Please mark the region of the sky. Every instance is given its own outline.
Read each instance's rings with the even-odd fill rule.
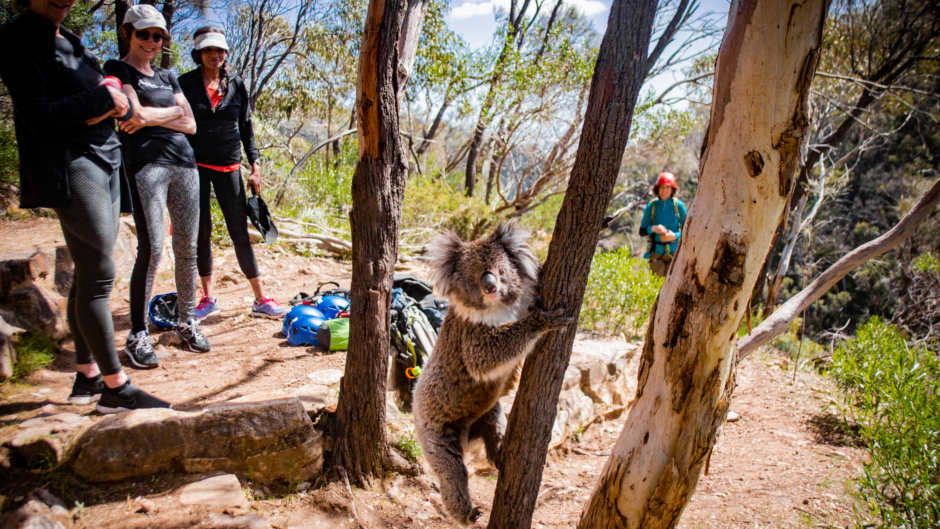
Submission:
[[[491,42],[496,25],[495,20],[495,12],[500,9],[507,12],[509,8],[509,0],[452,0],[450,10],[446,18],[448,26],[466,40],[473,49],[485,47]],[[589,19],[600,36],[604,34],[612,0],[565,0],[566,4],[574,6],[579,12]],[[714,12],[719,14],[722,21],[726,20],[730,0],[699,0],[699,13]],[[650,81],[648,85],[655,89],[663,90],[680,78],[680,72],[668,72]]]

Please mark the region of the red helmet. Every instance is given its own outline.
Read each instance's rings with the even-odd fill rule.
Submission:
[[[674,189],[678,189],[675,177],[672,173],[668,172],[663,172],[659,174],[658,179],[654,185],[654,188],[658,186],[663,185],[674,188]]]

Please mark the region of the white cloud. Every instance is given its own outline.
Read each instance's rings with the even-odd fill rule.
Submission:
[[[564,5],[573,7],[581,14],[587,17],[590,17],[605,12],[610,8],[602,2],[597,0],[566,0]]]
[[[450,11],[448,18],[453,21],[464,20],[483,16],[492,17],[496,9],[509,10],[509,0],[484,0],[481,2],[475,2],[466,0]],[[589,17],[606,11],[609,7],[601,1],[597,0],[565,0],[565,6],[573,7],[583,15]]]

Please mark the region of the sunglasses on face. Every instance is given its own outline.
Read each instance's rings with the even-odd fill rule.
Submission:
[[[152,33],[146,30],[135,30],[135,36],[140,40],[146,41],[151,40],[156,43],[159,43],[165,40],[165,36],[161,33],[157,32]]]

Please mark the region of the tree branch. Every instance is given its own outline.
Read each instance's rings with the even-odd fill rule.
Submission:
[[[890,230],[881,236],[851,251],[831,266],[804,289],[792,297],[747,335],[737,342],[737,363],[745,358],[754,350],[785,331],[794,318],[832,288],[839,281],[858,266],[893,249],[910,236],[920,223],[932,213],[934,208],[940,200],[940,180],[937,180],[911,211],[906,215]]]

